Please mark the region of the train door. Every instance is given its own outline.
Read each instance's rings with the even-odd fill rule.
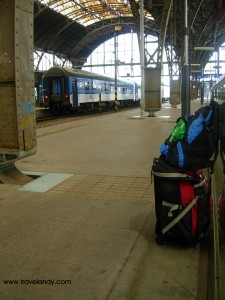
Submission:
[[[63,90],[62,78],[60,77],[52,77],[50,83],[50,91],[49,91],[51,95],[51,100],[58,102],[56,101],[62,101],[62,88]]]
[[[77,81],[76,79],[72,79],[72,86],[73,102],[73,107],[76,108],[78,107],[78,92],[77,85]]]
[[[57,106],[57,102],[58,104],[61,100],[61,85],[60,78],[56,77],[44,77],[43,80],[43,93],[44,99],[43,106],[53,108]]]

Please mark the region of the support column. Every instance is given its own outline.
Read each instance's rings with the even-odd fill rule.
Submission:
[[[201,105],[203,105],[204,101],[204,69],[202,66],[201,73],[201,96],[200,94],[201,98]]]
[[[185,0],[184,3],[184,39],[183,56],[182,75],[182,101],[181,114],[183,118],[186,114],[190,114],[190,79],[189,60],[189,56],[188,52],[189,44],[189,38],[188,19],[188,13],[187,0]]]
[[[121,30],[121,26],[115,26],[114,37],[114,48],[115,54],[114,52],[115,64],[115,88],[114,90],[115,94],[114,107],[115,111],[118,111],[118,106],[119,102],[118,101],[117,84],[117,80],[118,64],[118,40],[117,31],[119,31]]]
[[[140,53],[141,71],[141,97],[140,102],[141,108],[140,113],[140,117],[143,117],[144,115],[144,110],[146,105],[145,94],[145,53],[145,49],[144,30],[144,1],[142,0],[140,2],[140,44]]]
[[[179,103],[180,105],[181,93],[181,84],[180,80],[171,80],[170,83],[170,103],[172,107],[176,107]]]
[[[161,69],[155,68],[145,68],[145,111],[149,112],[149,116],[154,116],[155,112],[161,109],[161,103],[160,99],[161,91]]]
[[[172,0],[167,0],[169,1],[164,1],[163,10],[160,28],[160,32],[158,42],[158,48],[156,52],[158,57],[157,56],[156,68],[145,68],[145,77],[146,75],[145,82],[145,111],[149,112],[151,116],[154,116],[154,112],[161,109],[161,76],[163,57],[163,52],[165,44],[165,39],[167,32],[168,22],[170,14],[172,4]]]
[[[198,91],[199,85],[198,87],[198,82],[194,81],[191,81],[190,88],[190,101],[195,100],[198,98]]]
[[[33,0],[1,0],[0,21],[0,112],[0,168],[13,163],[18,159],[34,154],[36,151],[36,123],[35,110],[34,87],[33,56]]]

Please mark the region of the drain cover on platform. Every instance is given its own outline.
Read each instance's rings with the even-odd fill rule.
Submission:
[[[67,179],[74,175],[74,174],[53,173],[52,173],[47,173],[42,176],[18,188],[17,190],[23,191],[38,192],[46,192]]]

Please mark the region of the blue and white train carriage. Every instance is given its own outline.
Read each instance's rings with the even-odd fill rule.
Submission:
[[[46,71],[43,76],[43,107],[60,111],[73,109],[76,110],[90,110],[105,106],[106,107],[114,106],[115,96],[115,82],[114,78],[77,69],[58,66],[55,66]],[[119,78],[117,80],[117,96],[118,104],[122,106],[127,105],[140,104],[140,86],[130,81]]]

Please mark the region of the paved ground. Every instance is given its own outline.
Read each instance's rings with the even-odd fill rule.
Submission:
[[[180,112],[179,108],[165,108],[157,113],[157,118],[139,118],[139,110],[126,111],[104,116],[90,118],[38,129],[38,150],[37,154],[17,162],[17,167],[21,170],[42,175],[33,185],[1,185],[0,190],[0,299],[31,299],[118,300],[156,300],[205,299],[207,282],[203,270],[207,272],[205,262],[200,254],[200,247],[186,248],[168,245],[159,246],[155,243],[154,230],[155,221],[154,208],[154,193],[150,172],[153,158],[159,155],[159,146],[167,136]],[[19,280],[16,282],[6,282],[6,280]],[[49,180],[49,187],[45,182]]]

